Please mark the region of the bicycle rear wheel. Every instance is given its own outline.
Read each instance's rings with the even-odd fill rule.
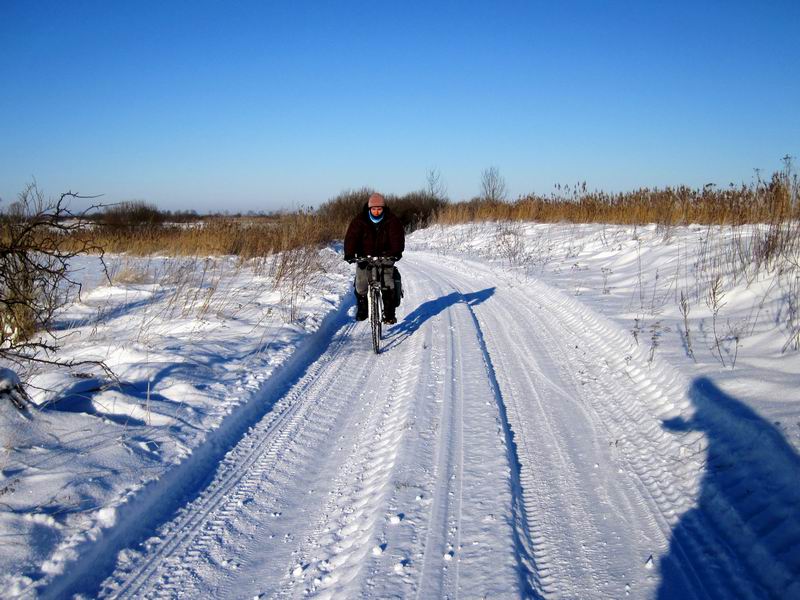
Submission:
[[[380,352],[380,344],[382,332],[382,301],[379,289],[371,287],[369,293],[369,309],[373,348],[376,354]]]

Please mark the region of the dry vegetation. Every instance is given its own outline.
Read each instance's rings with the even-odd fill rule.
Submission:
[[[367,200],[372,190],[347,191],[325,203],[320,209],[269,215],[227,215],[199,216],[193,213],[168,213],[141,201],[92,208],[77,214],[68,211],[67,200],[81,197],[71,193],[64,194],[56,201],[47,201],[33,182],[20,195],[18,201],[0,209],[0,358],[20,364],[36,361],[54,363],[59,339],[52,325],[54,313],[69,300],[79,286],[70,278],[69,261],[81,253],[110,253],[136,257],[160,256],[183,257],[189,261],[175,261],[184,266],[193,265],[207,257],[234,256],[239,258],[237,269],[246,265],[256,273],[268,275],[286,306],[286,319],[292,321],[297,317],[298,298],[314,286],[315,278],[328,268],[320,258],[319,248],[343,236],[347,224]],[[443,206],[443,202],[422,191],[402,197],[388,197],[395,211],[409,228],[426,224],[435,210]],[[177,280],[160,282],[173,289],[177,297],[198,295],[194,275],[182,267]],[[136,268],[106,274],[116,282],[136,282],[149,275]],[[219,287],[216,283],[204,295],[204,305],[211,306],[214,293]],[[205,267],[199,285],[208,287]]]
[[[550,196],[530,195],[511,201],[504,200],[504,182],[495,168],[485,171],[481,196],[465,202],[448,202],[434,188],[399,197],[388,195],[387,201],[409,231],[435,222],[442,225],[481,221],[520,221],[627,224],[633,225],[655,223],[664,228],[685,224],[736,225],[759,223],[770,225],[770,235],[762,240],[767,254],[774,248],[783,247],[798,237],[797,224],[800,219],[799,184],[787,159],[786,168],[766,181],[722,189],[709,185],[699,189],[684,187],[657,189],[646,188],[617,194],[587,190],[586,185],[560,186]],[[344,192],[324,203],[316,210],[308,209],[290,213],[249,216],[196,216],[190,221],[187,215],[172,215],[140,202],[126,203],[107,208],[95,217],[92,232],[94,243],[108,252],[142,255],[157,254],[179,256],[235,255],[244,258],[267,256],[307,246],[317,247],[341,238],[349,222],[365,203],[372,189],[363,188]]]
[[[206,217],[185,223],[168,221],[164,218],[140,220],[141,211],[138,206],[125,219],[119,207],[114,207],[115,216],[112,224],[107,223],[103,218],[97,219],[90,231],[95,243],[107,252],[144,256],[154,254],[174,256],[195,256],[234,255],[246,258],[268,255],[309,245],[313,246],[324,244],[341,234],[322,222],[310,211],[299,211],[295,213],[272,216],[254,216],[245,218],[225,216]]]
[[[181,214],[179,219],[143,202],[130,202],[108,207],[91,219],[91,236],[95,244],[108,252],[142,256],[154,254],[174,256],[204,256],[235,255],[244,259],[268,256],[305,247],[318,247],[342,237],[349,222],[366,202],[372,190],[367,188],[354,191],[346,191],[325,203],[316,211],[311,209],[268,215],[229,216],[221,215],[199,217],[189,220],[186,214]],[[445,202],[424,192],[415,192],[402,197],[386,196],[393,210],[409,229],[426,225],[435,211],[443,207]]]
[[[748,223],[766,223],[783,222],[800,217],[800,207],[798,203],[798,181],[787,160],[786,170],[774,174],[769,181],[759,180],[752,184],[720,189],[710,184],[698,190],[682,186],[674,188],[656,189],[643,188],[635,191],[613,194],[600,191],[588,191],[585,183],[575,186],[557,186],[556,191],[549,196],[527,195],[511,203],[484,195],[466,202],[450,203],[436,213],[436,224],[454,224],[478,221],[522,221],[623,224],[641,224],[654,223],[664,226],[692,224],[736,225]]]
[[[32,360],[54,364],[65,364],[47,356],[58,348],[59,337],[52,327],[54,316],[70,294],[80,290],[80,284],[71,277],[70,261],[80,253],[100,253],[102,263],[102,249],[95,244],[82,225],[82,214],[73,214],[67,207],[68,200],[81,197],[71,192],[63,193],[58,200],[46,200],[34,182],[19,194],[19,199],[0,213],[0,358],[15,364],[26,363]],[[73,361],[66,364],[72,366],[79,364]]]
[[[682,317],[681,333],[688,358],[695,360],[695,346],[704,334],[701,317],[700,331],[691,331],[691,312],[708,310],[712,355],[725,367],[734,368],[743,338],[753,333],[768,295],[778,293],[780,305],[772,319],[787,336],[781,351],[800,350],[800,182],[787,155],[783,169],[764,181],[759,176],[753,184],[719,189],[710,184],[698,190],[685,187],[640,190],[616,194],[588,191],[585,185],[558,188],[549,197],[530,195],[511,202],[505,200],[504,183],[496,169],[484,170],[481,195],[467,202],[449,203],[437,212],[433,222],[440,226],[464,224],[468,227],[455,229],[455,238],[471,235],[471,223],[492,222],[496,230],[490,258],[499,258],[526,271],[544,268],[557,253],[566,253],[567,257],[577,256],[581,250],[579,240],[561,239],[554,244],[547,229],[537,229],[538,233],[526,236],[525,222],[566,223],[578,230],[581,223],[628,225],[637,244],[639,306],[632,330],[635,341],[649,340],[651,360],[658,346],[664,322],[662,312],[673,299]],[[697,247],[686,248],[672,274],[668,265],[656,265],[654,271],[643,268],[637,226],[655,223],[664,243],[671,243],[675,226],[704,225]],[[725,308],[729,291],[751,287],[754,283],[764,296],[748,317],[731,319]],[[613,271],[601,266],[602,294],[610,293],[608,283]],[[464,237],[451,241],[455,247],[463,246]]]
[[[25,349],[24,356],[35,356],[38,350],[55,351],[54,343],[45,342],[53,312],[63,304],[65,289],[70,287],[68,260],[82,252],[105,252],[139,256],[161,255],[190,257],[237,256],[244,263],[267,265],[268,273],[290,301],[289,319],[295,319],[295,301],[321,270],[317,249],[342,237],[349,221],[364,206],[372,190],[367,188],[343,192],[315,209],[268,215],[228,216],[199,216],[193,212],[169,213],[143,202],[128,202],[103,208],[91,214],[72,215],[64,205],[72,194],[65,194],[56,202],[46,202],[34,183],[21,194],[19,201],[0,210],[0,256],[2,260],[0,311],[0,355],[10,357],[14,348]],[[464,202],[448,202],[438,171],[428,172],[428,189],[401,196],[386,196],[390,206],[409,231],[433,223],[442,225],[481,221],[505,223],[498,250],[510,259],[521,252],[519,236],[507,235],[521,221],[634,224],[657,223],[668,235],[671,227],[690,223],[734,226],[759,223],[757,236],[742,236],[737,248],[737,271],[745,273],[788,263],[795,270],[800,252],[800,185],[787,156],[784,169],[765,181],[720,190],[711,185],[698,190],[688,188],[644,189],[616,194],[587,190],[586,186],[560,187],[548,197],[531,195],[510,202],[505,200],[505,183],[495,166],[484,171],[480,197]]]
[[[764,182],[760,177],[752,184],[719,189],[710,184],[698,190],[685,187],[658,189],[643,188],[635,191],[615,194],[587,190],[585,183],[572,188],[559,186],[549,197],[530,195],[509,203],[489,191],[505,187],[495,168],[484,172],[482,195],[467,202],[449,203],[438,211],[433,220],[438,226],[489,221],[498,223],[498,253],[513,263],[513,257],[522,253],[519,236],[514,235],[514,224],[524,222],[559,223],[598,223],[628,225],[656,224],[668,241],[672,227],[693,224],[707,225],[710,229],[730,228],[730,250],[722,253],[730,264],[730,272],[741,274],[750,283],[760,272],[784,274],[800,271],[800,180],[793,170],[791,157],[785,156],[783,169]],[[721,236],[708,234],[709,244]],[[708,265],[708,271],[716,273],[718,265]],[[794,346],[800,346],[800,336],[795,336]]]

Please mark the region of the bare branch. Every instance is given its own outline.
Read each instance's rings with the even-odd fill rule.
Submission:
[[[493,166],[483,171],[481,179],[481,199],[491,202],[503,202],[506,198],[506,184],[497,167]]]
[[[445,200],[447,195],[447,187],[442,178],[440,170],[436,168],[429,168],[426,176],[427,184],[427,192],[432,197],[439,200]]]
[[[114,374],[100,361],[62,361],[42,356],[51,355],[57,351],[60,338],[54,333],[53,322],[56,311],[76,293],[80,297],[81,286],[72,276],[69,263],[80,254],[97,252],[107,278],[108,274],[101,248],[93,242],[84,217],[98,205],[73,213],[67,205],[70,199],[92,199],[100,196],[84,196],[70,191],[61,194],[57,200],[47,201],[34,181],[27,185],[16,201],[0,212],[0,358],[18,364],[37,363],[70,367],[92,364],[102,368],[109,376]]]

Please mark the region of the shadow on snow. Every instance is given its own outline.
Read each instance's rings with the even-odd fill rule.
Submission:
[[[416,331],[427,321],[454,305],[464,303],[473,306],[479,305],[489,299],[494,293],[496,288],[493,287],[474,292],[466,293],[453,292],[447,295],[423,303],[406,315],[401,322],[391,328],[385,350],[388,350],[401,344]]]
[[[707,378],[698,378],[688,391],[696,412],[691,419],[674,418],[663,422],[666,429],[675,432],[702,432],[705,438],[706,452],[703,477],[696,506],[684,513],[673,530],[669,550],[660,560],[661,582],[657,596],[658,600],[669,600],[698,597],[739,597],[741,590],[755,588],[756,596],[768,598],[800,598],[800,458],[778,429],[740,401],[724,393]]]

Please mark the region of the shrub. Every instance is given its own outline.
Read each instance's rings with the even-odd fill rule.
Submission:
[[[98,223],[107,227],[116,228],[125,228],[148,227],[158,226],[166,221],[166,214],[159,211],[154,205],[141,201],[128,201],[108,206],[95,218]]]
[[[58,338],[52,327],[55,311],[66,302],[71,292],[80,289],[80,284],[72,279],[69,268],[70,260],[80,253],[102,251],[91,242],[84,220],[86,212],[74,214],[67,207],[67,199],[82,197],[70,192],[61,195],[57,201],[46,201],[35,183],[30,183],[19,196],[19,200],[0,212],[0,358],[19,364],[34,361],[70,366],[83,363],[73,362],[65,363],[49,359],[49,354],[57,349]],[[105,367],[100,362],[88,361]]]
[[[363,187],[357,190],[346,190],[322,204],[317,210],[317,214],[323,219],[334,223],[343,230],[367,202],[369,197],[375,191],[371,188]],[[389,203],[391,196],[386,198]]]
[[[438,210],[446,206],[446,200],[439,197],[432,191],[422,190],[413,192],[400,197],[390,194],[383,194],[392,212],[399,217],[405,228],[409,231],[421,227],[427,226]],[[343,237],[345,229],[350,222],[366,204],[370,195],[375,191],[370,188],[364,187],[358,190],[347,190],[324,203],[318,209],[317,214],[323,219],[329,221],[341,230],[339,237]]]

